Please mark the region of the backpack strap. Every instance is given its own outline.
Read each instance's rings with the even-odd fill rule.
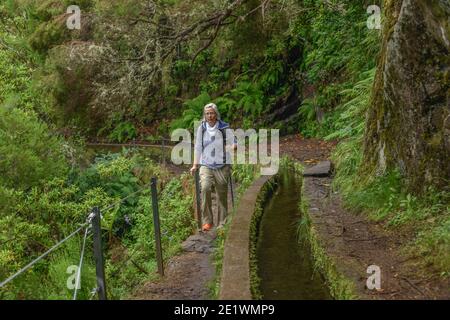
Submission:
[[[204,140],[203,142],[204,135],[205,130],[206,132],[206,128],[203,124],[203,120],[201,124],[202,130],[201,142],[202,144],[202,153],[204,149]]]
[[[223,164],[226,164],[226,128],[222,129],[218,129],[221,131],[223,140]]]
[[[221,129],[217,129],[222,133],[223,143],[223,164],[226,164],[226,129],[228,128],[225,128]],[[202,153],[204,150],[204,134],[206,130],[206,126],[203,125],[203,121],[201,125],[202,129],[202,135],[201,139],[202,147]]]

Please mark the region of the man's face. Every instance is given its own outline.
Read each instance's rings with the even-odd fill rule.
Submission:
[[[215,123],[217,119],[217,115],[213,108],[207,108],[205,111],[205,115],[207,122],[211,124],[211,123]]]

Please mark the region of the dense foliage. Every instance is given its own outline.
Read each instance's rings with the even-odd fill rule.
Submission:
[[[193,230],[192,209],[192,178],[186,175],[172,178],[166,170],[146,157],[130,151],[101,155],[86,165],[84,141],[97,139],[118,142],[168,135],[173,128],[192,128],[207,101],[217,102],[223,118],[235,127],[250,128],[268,127],[280,128],[281,132],[341,141],[333,156],[336,167],[335,187],[340,190],[349,209],[364,213],[392,228],[410,228],[415,236],[407,249],[438,270],[441,275],[448,276],[450,268],[449,195],[445,190],[430,189],[423,195],[411,194],[403,185],[403,178],[398,171],[369,175],[361,169],[363,156],[362,143],[366,125],[365,115],[371,100],[381,32],[366,27],[368,1],[274,0],[270,1],[248,0],[233,10],[233,15],[241,18],[214,25],[204,33],[180,35],[202,19],[207,19],[234,2],[222,0],[207,4],[192,0],[133,0],[119,1],[97,0],[5,0],[0,3],[0,280],[4,279],[74,230],[94,206],[104,207],[143,188],[153,175],[159,178],[161,220],[165,260],[178,252],[181,243]],[[104,213],[103,235],[106,243],[107,273],[113,298],[128,298],[137,284],[156,276],[149,190],[144,190]],[[73,291],[66,288],[67,267],[78,264],[81,238],[77,237],[0,292],[0,299],[26,298],[70,298]],[[95,280],[92,254],[88,251],[83,272],[81,298],[88,299]],[[255,167],[239,166],[233,172],[242,192],[255,177]],[[69,30],[66,25],[68,5],[79,5],[82,11],[81,30]],[[216,261],[219,265],[224,236],[220,235]]]
[[[78,225],[86,220],[88,214],[94,206],[111,209],[102,211],[102,225],[107,261],[106,269],[112,297],[123,298],[131,293],[134,285],[155,272],[155,255],[150,191],[148,183],[151,176],[159,177],[161,223],[165,257],[168,258],[176,253],[180,244],[193,230],[192,178],[185,176],[177,178],[170,178],[167,172],[149,159],[136,154],[112,154],[100,157],[87,169],[73,173],[67,178],[54,178],[33,188],[28,192],[1,187],[0,191],[2,195],[0,204],[2,212],[0,224],[12,226],[1,230],[0,237],[2,248],[0,258],[0,277],[5,278],[29,262],[31,257],[38,256],[59,240],[71,233]],[[68,277],[66,269],[72,265],[78,265],[80,254],[80,238],[75,238],[40,263],[29,272],[19,277],[0,291],[4,298],[70,298],[73,291],[65,287]],[[95,285],[95,278],[92,273],[94,269],[92,250],[87,250],[83,276],[81,298],[88,298],[91,290]],[[88,246],[92,247],[91,239],[88,237]]]

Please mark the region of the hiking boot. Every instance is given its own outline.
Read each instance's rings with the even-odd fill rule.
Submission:
[[[208,231],[212,229],[212,224],[203,224],[202,229],[202,231]]]

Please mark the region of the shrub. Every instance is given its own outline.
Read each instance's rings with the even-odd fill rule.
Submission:
[[[128,141],[137,137],[137,131],[135,127],[132,123],[126,122],[122,122],[117,125],[108,137],[111,141],[115,141],[121,143]]]
[[[47,180],[65,175],[68,169],[62,149],[63,143],[61,139],[51,133],[47,125],[39,121],[34,114],[30,112],[26,112],[16,108],[8,108],[0,105],[0,184],[9,187],[13,187],[19,189],[26,189],[37,185],[42,180]]]

